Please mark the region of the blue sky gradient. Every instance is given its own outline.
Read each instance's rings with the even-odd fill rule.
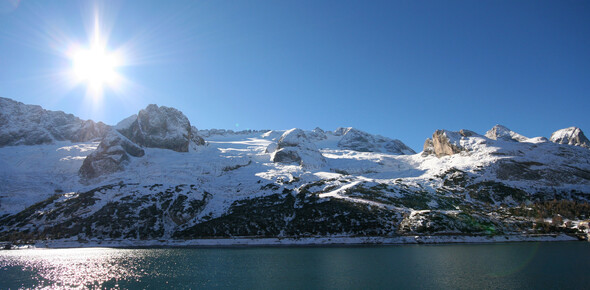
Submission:
[[[417,151],[421,151],[424,140],[437,129],[470,129],[482,134],[496,124],[502,124],[528,137],[548,136],[555,130],[571,126],[590,131],[590,52],[590,1],[97,1],[0,1],[0,96],[74,114],[82,118],[114,124],[151,103],[179,108],[197,128],[254,129],[286,129],[293,128],[333,130],[340,126],[352,126],[371,133],[399,139]],[[72,42],[87,43],[94,13],[98,12],[111,49],[124,48],[127,64],[117,69],[129,82],[124,88],[106,89],[101,101],[89,102],[84,84],[72,85],[63,72],[71,67],[71,61],[63,53]]]

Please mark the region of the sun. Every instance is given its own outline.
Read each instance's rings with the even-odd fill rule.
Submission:
[[[77,44],[71,46],[68,52],[68,55],[71,62],[71,68],[70,72],[71,78],[75,84],[86,84],[87,90],[87,95],[96,101],[98,101],[102,98],[105,88],[118,89],[123,78],[116,69],[124,65],[124,60],[120,52],[116,51],[109,51],[107,43],[108,37],[101,36],[101,27],[99,21],[98,12],[95,16],[94,27],[88,46],[84,46]]]
[[[106,85],[112,86],[116,81],[118,73],[117,73],[116,69],[122,64],[115,54],[109,52],[104,48],[97,46],[95,46],[88,49],[80,49],[74,52],[72,58],[72,64],[73,74],[79,82],[86,82],[88,86],[96,89],[104,87]]]

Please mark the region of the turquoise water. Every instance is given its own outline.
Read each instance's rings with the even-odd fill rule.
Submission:
[[[396,288],[443,289],[524,289],[557,288],[588,289],[590,285],[590,243],[582,242],[434,245],[369,246],[349,247],[279,247],[124,249],[96,248],[52,249],[0,251],[0,288],[72,287],[135,288],[159,289],[164,288],[191,288],[322,289],[392,289]]]

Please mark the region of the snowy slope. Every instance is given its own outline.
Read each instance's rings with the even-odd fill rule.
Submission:
[[[143,154],[130,155],[120,163],[120,168],[90,177],[78,174],[84,159],[92,152],[111,152],[108,146],[98,150],[99,142],[58,142],[48,145],[0,147],[0,233],[8,239],[25,229],[49,238],[68,237],[88,238],[93,237],[148,239],[244,236],[282,237],[328,235],[376,235],[381,236],[426,234],[487,234],[535,231],[531,217],[512,215],[525,204],[540,206],[553,199],[586,203],[590,198],[590,151],[582,147],[548,142],[542,138],[520,138],[520,134],[497,126],[484,136],[467,130],[457,132],[438,130],[422,152],[415,154],[400,141],[370,134],[351,128],[340,128],[333,131],[296,129],[273,131],[196,130],[183,120],[184,135],[196,132],[206,140],[205,145],[189,147],[188,152],[142,146]],[[132,116],[115,128],[130,128],[138,119]],[[286,158],[276,158],[281,150],[289,152]]]
[[[12,146],[0,148],[0,213],[14,213],[22,210],[26,207],[45,199],[56,193],[76,191],[84,188],[79,182],[78,172],[85,158],[97,148],[99,142],[73,143],[66,141],[61,141],[54,144],[27,146]]]

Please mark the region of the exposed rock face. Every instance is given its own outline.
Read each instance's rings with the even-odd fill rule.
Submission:
[[[527,140],[528,138],[513,131],[512,131],[506,127],[501,125],[495,125],[493,128],[486,132],[485,136],[490,139],[497,140],[510,141],[521,142]]]
[[[110,130],[100,143],[96,151],[95,151],[86,157],[79,171],[80,176],[86,179],[89,179],[97,177],[101,175],[113,173],[124,169],[124,163],[129,160],[129,156],[140,157],[144,155],[144,150],[135,144],[115,130]]]
[[[464,129],[461,129],[459,132],[460,135],[464,137],[467,137],[480,136],[480,135],[473,131]]]
[[[206,144],[204,139],[197,134],[197,129],[191,125],[186,116],[176,109],[154,105],[150,105],[145,109],[140,111],[137,115],[133,115],[119,122],[101,141],[96,151],[87,156],[78,172],[82,178],[89,179],[123,170],[125,163],[132,157],[142,157],[145,153],[141,147],[169,149],[180,152],[187,152],[190,146],[198,146]]]
[[[311,131],[307,134],[310,139],[317,141],[319,141],[327,139],[327,135],[326,135],[325,131],[318,127],[315,128],[315,129]]]
[[[191,143],[197,146],[201,146],[206,144],[204,138],[197,134],[198,130],[196,127],[192,126],[191,127]]]
[[[423,156],[426,156],[432,154],[436,155],[437,157],[441,157],[458,153],[465,150],[460,144],[461,137],[469,137],[478,135],[472,131],[466,130],[462,130],[458,132],[455,132],[443,130],[438,130],[433,134],[432,139],[428,138],[424,145]]]
[[[271,153],[271,161],[282,163],[298,163],[302,166],[309,167],[320,167],[325,165],[326,161],[315,145],[308,138],[304,131],[300,129],[295,128],[285,132],[281,137],[277,143],[276,150]],[[267,151],[274,149],[270,146],[267,147]]]
[[[342,136],[349,130],[353,128],[350,127],[346,128],[340,127],[336,129],[333,133],[333,135],[338,136]]]
[[[281,137],[278,142],[278,149],[289,147],[297,147],[295,146],[307,147],[311,145],[311,143],[307,136],[303,130],[296,128],[292,128],[294,129],[287,130]]]
[[[173,150],[179,152],[187,152],[191,141],[198,145],[203,145],[204,141],[197,133],[196,128],[192,127],[187,117],[181,112],[173,108],[163,106],[159,107],[157,105],[151,104],[139,112],[137,116],[132,116],[124,120],[117,124],[116,128],[121,134],[140,146],[151,148],[160,148]]]
[[[109,126],[101,122],[96,123],[91,120],[84,121],[73,115],[58,111],[48,111],[39,106],[33,105],[27,105],[10,99],[0,98],[0,147],[6,146],[48,144],[58,141],[62,141],[83,142],[101,138],[105,135]]]
[[[83,142],[96,139],[101,138],[105,136],[110,127],[102,122],[95,123],[95,122],[91,120],[87,120],[82,122],[80,129],[75,131],[74,134],[70,135],[67,139],[73,142]]]
[[[434,155],[437,153],[435,153],[433,140],[429,138],[427,138],[424,143],[423,148],[422,156],[426,157],[426,156],[430,155]]]
[[[300,163],[302,166],[302,161],[301,157],[297,148],[282,148],[282,149],[275,151],[271,158],[273,162],[284,163]]]
[[[401,141],[367,133],[357,129],[349,127],[350,128],[339,128],[334,131],[334,135],[343,137],[338,143],[339,148],[353,150],[361,152],[380,152],[398,154],[402,155],[405,154],[415,154],[415,151],[408,147]]]
[[[363,152],[374,152],[378,149],[376,145],[373,141],[370,135],[354,128],[348,128],[345,130],[337,129],[338,132],[343,131],[342,138],[338,143],[338,146],[341,148],[353,150]]]
[[[461,136],[455,132],[451,132],[442,130],[437,130],[433,135],[433,143],[434,151],[437,157],[445,156],[448,155],[452,155],[460,152],[464,149],[460,145],[459,141]]]
[[[560,144],[565,144],[583,147],[586,148],[590,148],[590,142],[584,134],[580,128],[574,127],[570,127],[568,128],[562,129],[555,132],[551,135],[550,140],[552,142]]]

